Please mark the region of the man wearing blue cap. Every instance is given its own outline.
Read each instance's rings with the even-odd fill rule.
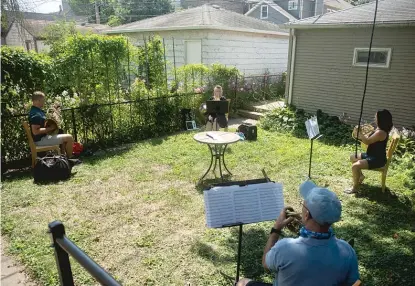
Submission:
[[[303,226],[300,231],[300,238],[285,238],[278,241],[282,229],[294,219],[286,216],[286,210],[294,210],[290,207],[285,207],[273,227],[264,250],[262,263],[265,268],[277,272],[273,284],[252,281],[248,279],[241,279],[236,286],[258,286],[263,285],[294,286],[305,285],[310,286],[352,285],[359,280],[359,274],[356,254],[354,250],[346,241],[336,238],[331,227],[332,224],[340,220],[342,207],[337,195],[325,188],[320,188],[310,181],[306,181],[300,187],[300,193],[303,198],[301,219]]]

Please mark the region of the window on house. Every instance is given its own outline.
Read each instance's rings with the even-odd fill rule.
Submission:
[[[298,8],[298,0],[290,0],[288,3],[288,10],[297,10]]]
[[[186,64],[198,64],[202,63],[202,55],[201,40],[192,40],[188,41],[185,41],[185,56]]]
[[[267,19],[268,17],[268,5],[262,5],[261,8],[261,19]]]
[[[371,67],[375,67],[388,68],[390,63],[391,53],[391,49],[389,48],[372,48],[371,51],[369,63],[370,68]],[[367,48],[355,48],[354,50],[353,65],[356,66],[366,66],[368,61],[369,49]]]

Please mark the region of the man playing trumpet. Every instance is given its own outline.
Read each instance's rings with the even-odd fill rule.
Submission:
[[[357,139],[368,146],[366,153],[357,154],[357,158],[354,153],[350,156],[350,160],[352,163],[353,186],[345,191],[345,193],[350,194],[356,193],[360,185],[365,178],[362,172],[363,169],[376,169],[385,166],[387,160],[386,157],[386,149],[390,132],[393,126],[392,117],[391,113],[385,109],[383,110],[379,110],[375,115],[375,119],[377,128],[374,131],[367,135],[363,134],[365,132],[360,132]]]

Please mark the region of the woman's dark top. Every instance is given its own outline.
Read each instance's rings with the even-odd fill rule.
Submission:
[[[386,149],[388,141],[389,135],[387,135],[384,141],[378,141],[369,145],[368,146],[366,156],[362,156],[362,159],[366,159],[368,161],[369,165],[369,169],[378,168],[379,168],[383,167],[386,163]],[[369,135],[371,136],[374,132],[373,132]]]
[[[219,128],[223,128],[227,127],[227,120],[225,114],[221,113],[209,113],[208,116],[210,115],[212,118],[212,123],[216,118],[218,125],[221,127]],[[221,101],[226,100],[226,97],[222,96],[221,97],[220,99]],[[214,97],[212,97],[208,99],[210,100],[214,100]]]

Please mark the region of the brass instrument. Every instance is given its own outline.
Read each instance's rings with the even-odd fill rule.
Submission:
[[[59,130],[58,125],[56,121],[52,119],[47,119],[45,122],[45,123],[44,127],[46,128],[50,127],[54,127],[54,129],[48,133],[46,134],[51,135],[55,135],[59,133]]]
[[[302,220],[301,213],[295,212],[294,212],[287,210],[286,212],[286,216],[289,217],[294,217],[294,220],[290,223],[287,226],[288,229],[293,232],[297,234],[298,234],[302,224]]]
[[[369,136],[375,129],[372,124],[375,122],[371,122],[373,123],[366,123],[361,125],[359,134],[362,134],[366,136]],[[357,138],[358,125],[356,125],[353,130],[352,132],[352,136],[354,139],[358,139]],[[366,152],[367,148],[367,145],[362,142],[361,141],[361,146],[364,151]]]
[[[365,135],[365,136],[369,136],[375,129],[372,125],[372,123],[365,123],[367,124],[362,124],[360,127],[360,132],[358,133]],[[358,139],[357,136],[358,129],[358,125],[356,125],[353,130],[352,135],[352,136],[354,139]]]

